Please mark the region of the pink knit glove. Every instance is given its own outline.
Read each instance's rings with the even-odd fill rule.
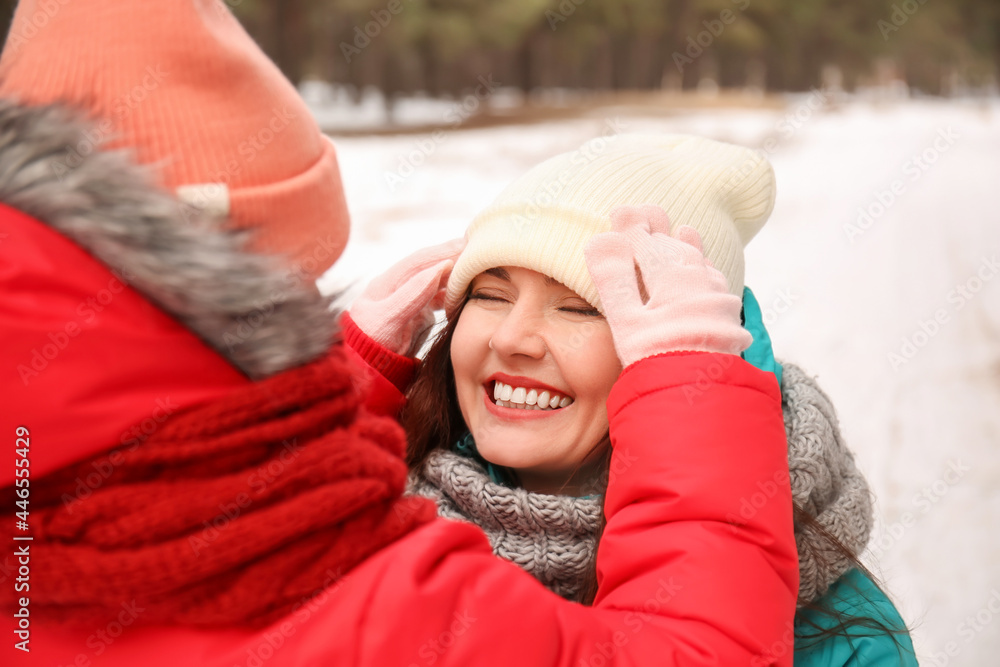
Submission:
[[[662,208],[653,205],[617,207],[611,213],[613,231],[595,236],[585,248],[586,261],[602,302],[620,360],[625,367],[643,358],[670,351],[698,351],[739,354],[751,344],[752,336],[740,325],[741,300],[729,292],[724,275],[713,267],[703,254],[700,236],[694,228],[682,225],[669,235],[670,221]],[[641,296],[637,272],[648,294],[645,304]]]
[[[350,316],[358,327],[373,340],[397,354],[412,356],[419,350],[434,323],[434,310],[443,307],[446,285],[455,261],[466,245],[465,237],[422,249],[403,259],[373,281],[349,309]]]

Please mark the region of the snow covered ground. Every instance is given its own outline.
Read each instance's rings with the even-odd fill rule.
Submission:
[[[1000,648],[1000,100],[821,103],[814,94],[788,98],[785,110],[712,109],[666,115],[611,108],[571,121],[463,131],[460,126],[438,134],[340,138],[337,144],[354,225],[348,251],[321,283],[327,290],[354,284],[348,295],[413,249],[459,236],[472,216],[516,176],[550,155],[573,149],[589,138],[617,130],[688,132],[762,148],[770,155],[780,189],[771,221],[747,249],[747,282],[759,297],[779,358],[797,363],[816,376],[838,407],[843,429],[875,491],[879,523],[866,560],[886,584],[912,629],[922,665],[996,665]],[[443,123],[456,115],[447,107],[437,110]]]

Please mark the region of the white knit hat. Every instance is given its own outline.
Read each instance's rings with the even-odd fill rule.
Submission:
[[[600,299],[585,263],[584,248],[593,235],[611,230],[610,211],[621,205],[657,204],[668,213],[672,229],[679,225],[691,225],[700,233],[707,258],[726,276],[730,292],[742,298],[744,274],[743,248],[765,224],[774,204],[775,182],[772,167],[761,153],[747,148],[688,135],[648,135],[624,134],[591,140],[574,152],[558,155],[536,166],[508,186],[491,205],[475,217],[467,232],[468,244],[455,265],[447,287],[446,308],[450,310],[461,301],[471,280],[486,269],[504,266],[524,267],[555,278],[599,309]]]

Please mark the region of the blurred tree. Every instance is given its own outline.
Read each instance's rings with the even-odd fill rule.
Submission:
[[[0,30],[3,30],[0,34],[4,35],[4,40],[9,30],[11,21],[17,2],[16,0],[0,0]]]
[[[626,89],[691,88],[708,78],[725,87],[762,86],[774,90],[801,90],[820,85],[823,70],[836,67],[848,89],[897,71],[914,90],[949,94],[994,84],[1000,71],[1000,3],[996,0],[737,0],[224,0],[263,48],[294,83],[310,76],[351,85],[358,95],[367,86],[382,90],[390,104],[398,96],[424,90],[433,95],[457,95],[476,86],[480,75],[528,91],[538,88]],[[0,17],[5,33],[16,2],[0,0]]]
[[[498,81],[529,91],[540,86],[596,89],[692,88],[708,77],[723,87],[760,86],[775,90],[803,90],[820,85],[823,69],[836,66],[847,88],[874,80],[892,62],[911,87],[930,93],[949,92],[994,81],[1000,71],[1000,4],[995,0],[953,0],[949,3],[902,0],[226,0],[251,32],[293,82],[309,75],[350,84],[358,90],[370,85],[381,89],[388,99],[421,90],[433,95],[456,95],[476,84],[477,77],[492,74]]]

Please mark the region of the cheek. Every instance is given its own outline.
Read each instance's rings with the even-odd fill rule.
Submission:
[[[615,350],[610,329],[606,324],[595,325],[588,334],[584,343],[576,354],[571,367],[579,370],[577,376],[582,385],[588,387],[588,393],[606,401],[608,395],[622,370],[622,366]]]
[[[475,317],[466,315],[467,310],[461,315],[453,335],[449,351],[460,405],[464,413],[471,387],[476,384],[479,372],[483,363],[483,350],[488,348],[488,339],[483,340],[483,328]]]
[[[465,374],[468,365],[467,357],[470,346],[468,338],[463,329],[461,320],[456,327],[452,339],[449,352],[456,381],[457,384]]]

